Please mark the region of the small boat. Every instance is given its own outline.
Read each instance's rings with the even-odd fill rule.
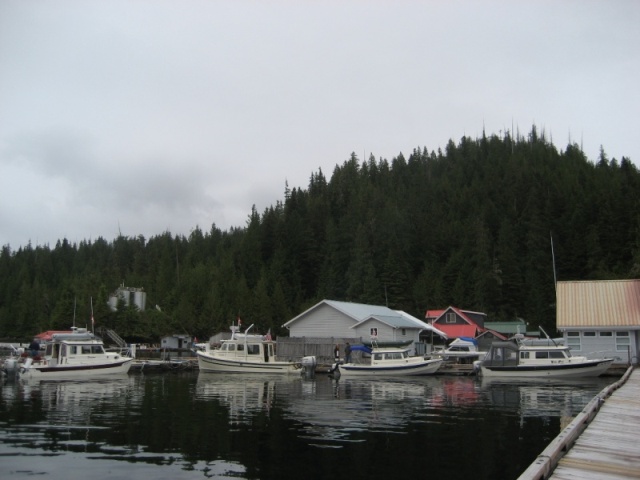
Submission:
[[[23,363],[19,365],[18,375],[20,379],[29,380],[69,380],[92,379],[106,375],[125,374],[129,371],[133,358],[117,353],[110,353],[105,351],[103,342],[97,337],[86,329],[73,327],[71,331],[67,332],[54,333],[46,344],[44,352],[34,357],[27,357]]]
[[[356,345],[352,347],[352,351],[360,351],[364,353],[363,357],[366,363],[349,363],[337,364],[332,367],[331,374],[335,371],[339,372],[340,376],[349,377],[364,377],[417,376],[434,374],[442,364],[443,359],[428,359],[421,356],[410,356],[408,347],[369,347],[365,345]]]
[[[446,362],[461,364],[471,364],[485,356],[487,352],[479,350],[477,340],[469,337],[460,337],[453,340],[446,348],[439,350],[434,350],[431,354],[431,358],[441,358]]]
[[[494,342],[483,360],[475,362],[473,367],[484,377],[497,377],[521,379],[532,378],[549,378],[596,377],[605,372],[613,362],[614,358],[601,358],[591,359],[585,356],[572,356],[570,348],[551,339],[531,341],[526,339],[521,335],[516,335],[513,340]]]
[[[247,333],[254,325],[250,325],[243,334],[238,332],[239,327],[235,326],[231,327],[232,334],[230,339],[222,341],[219,348],[211,349],[209,344],[205,344],[205,350],[196,350],[199,370],[205,372],[261,373],[276,374],[304,373],[309,370],[315,368],[315,357],[305,357],[300,361],[276,361],[276,342],[272,340],[270,334],[262,335]]]

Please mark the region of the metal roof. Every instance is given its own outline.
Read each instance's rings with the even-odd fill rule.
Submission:
[[[557,283],[557,329],[565,329],[575,327],[605,328],[618,327],[633,327],[640,328],[640,280],[609,280],[607,281],[566,281]]]

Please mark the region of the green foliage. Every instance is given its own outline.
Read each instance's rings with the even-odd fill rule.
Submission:
[[[535,126],[526,138],[508,135],[449,141],[444,152],[416,148],[407,159],[402,153],[390,161],[371,157],[361,162],[354,153],[326,179],[322,171],[311,174],[308,189],[285,187],[284,198],[260,214],[253,207],[244,227],[221,232],[214,224],[207,233],[196,226],[188,238],[165,232],[151,238],[119,236],[111,242],[101,239],[73,244],[62,238],[54,247],[29,245],[14,251],[5,245],[0,253],[0,338],[23,340],[44,329],[67,329],[73,324],[90,326],[91,305],[96,325],[115,329],[125,339],[156,342],[163,334],[186,333],[202,338],[225,329],[239,317],[259,331],[286,334],[280,325],[324,298],[385,305],[422,317],[426,310],[453,306],[486,312],[491,320],[520,318],[553,331],[555,316],[554,275],[550,241],[553,237],[557,280],[606,279],[639,277],[640,264],[640,174],[629,158],[609,159],[602,148],[597,163],[590,162],[575,143],[560,152]],[[147,291],[147,310],[143,312],[120,303],[114,313],[107,306],[108,294],[123,282]]]

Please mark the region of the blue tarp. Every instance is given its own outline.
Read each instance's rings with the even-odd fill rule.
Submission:
[[[371,354],[372,351],[371,348],[367,347],[363,345],[355,345],[351,347],[352,352],[353,351],[361,351],[366,353]]]

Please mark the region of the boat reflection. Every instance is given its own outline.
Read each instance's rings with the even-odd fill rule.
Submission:
[[[571,418],[581,411],[588,402],[594,397],[594,393],[604,388],[615,380],[603,378],[565,379],[527,379],[516,383],[512,379],[506,380],[483,378],[481,382],[483,394],[487,398],[487,402],[496,407],[516,411],[522,417],[549,417]]]

